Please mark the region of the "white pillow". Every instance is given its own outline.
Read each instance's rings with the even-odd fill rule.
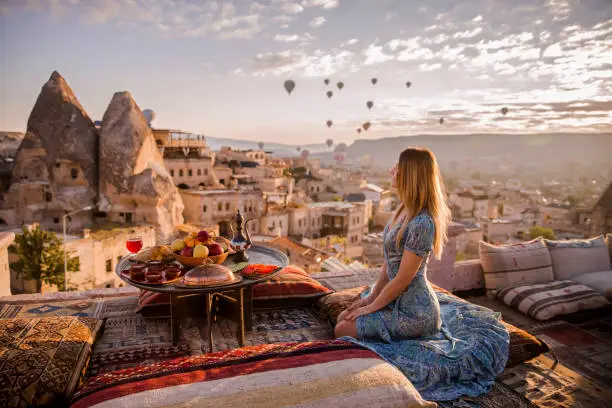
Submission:
[[[608,248],[604,236],[603,235],[591,239],[559,241],[544,240],[549,250],[552,261],[554,276],[556,280],[572,279],[578,276],[593,272],[603,271],[612,269]]]

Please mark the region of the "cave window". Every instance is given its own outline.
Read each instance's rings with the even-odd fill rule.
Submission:
[[[180,169],[179,172],[179,177],[183,177],[183,173],[184,174],[182,169]]]
[[[222,202],[218,203],[218,211],[222,211],[222,203],[220,203]]]
[[[73,167],[70,171],[71,178],[74,180],[77,179],[78,175],[78,169],[74,168]]]
[[[203,205],[202,209],[205,214],[207,211],[207,205]]]
[[[229,211],[230,209],[230,204],[231,203],[227,202],[226,201],[225,206],[226,211]]]
[[[59,218],[57,217],[56,216],[53,220],[54,223],[57,224],[60,222]]]
[[[48,192],[46,192],[45,195],[45,199],[47,202],[51,202],[52,200],[52,193]]]
[[[191,177],[192,177],[193,174],[192,169],[189,169],[188,172],[188,176]]]
[[[197,175],[200,176],[202,175],[202,173],[201,169],[197,169]]]
[[[174,169],[171,169],[170,172],[171,177],[174,177],[175,173],[174,174]]]

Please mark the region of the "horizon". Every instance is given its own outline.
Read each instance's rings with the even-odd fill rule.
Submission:
[[[12,0],[0,5],[0,22],[5,40],[0,45],[4,63],[0,67],[2,79],[0,129],[25,133],[29,115],[40,89],[54,69],[62,74],[93,121],[100,120],[115,91],[128,90],[142,109],[153,109],[157,115],[152,127],[178,129],[220,139],[286,144],[292,146],[324,143],[328,138],[351,145],[355,140],[416,136],[495,134],[599,134],[612,132],[612,70],[607,69],[612,48],[612,8],[606,0],[591,0],[574,5],[566,1],[481,0],[452,6],[448,0],[422,1],[408,5],[396,0],[379,1],[376,8],[371,1],[305,0],[299,2],[286,0],[215,2],[198,3],[187,0],[169,0],[148,6],[142,0],[109,2],[32,0],[27,2]],[[296,82],[295,90],[289,96],[282,85],[288,78]],[[368,120],[373,128],[358,135],[355,128]],[[324,78],[330,78],[331,100],[325,96]],[[375,103],[370,111],[364,105],[369,99]],[[335,122],[329,130],[325,124],[326,119]],[[339,81],[345,82],[342,91],[335,84]],[[514,26],[505,23],[511,17]]]

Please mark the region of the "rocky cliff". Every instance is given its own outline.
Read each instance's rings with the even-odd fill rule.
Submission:
[[[16,222],[43,221],[82,207],[94,204],[97,196],[98,180],[98,133],[92,121],[63,77],[58,72],[54,72],[43,86],[30,115],[27,126],[27,130],[16,154],[9,195],[3,207],[13,208]]]
[[[133,213],[133,222],[145,222],[158,226],[158,238],[165,240],[174,233],[175,226],[183,222],[183,202],[170,176],[164,166],[162,157],[157,147],[152,133],[139,107],[128,92],[118,92],[113,97],[103,117],[100,138],[100,193],[99,210],[112,213]]]

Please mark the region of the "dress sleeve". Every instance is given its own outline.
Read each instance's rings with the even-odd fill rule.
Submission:
[[[419,257],[423,257],[431,251],[433,246],[435,227],[433,220],[428,216],[419,216],[411,221],[407,227],[406,230],[404,249],[413,252]]]

